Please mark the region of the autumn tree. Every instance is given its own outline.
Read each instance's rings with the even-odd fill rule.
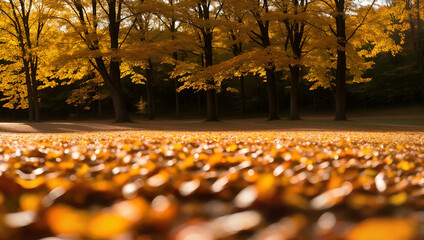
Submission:
[[[329,24],[329,32],[334,35],[337,44],[336,48],[337,64],[335,72],[335,120],[347,120],[346,115],[346,80],[347,62],[346,49],[349,41],[354,37],[359,29],[363,26],[369,13],[372,9],[375,3],[375,0],[373,0],[365,12],[360,18],[359,21],[353,22],[349,22],[347,27],[347,22],[348,16],[357,11],[359,8],[353,0],[321,0],[317,2],[322,4],[326,13],[330,15],[334,22],[333,24]],[[350,32],[346,32],[349,28]]]
[[[422,21],[421,17],[423,9],[422,3],[418,0],[397,0],[390,3],[395,7],[400,5],[402,6],[401,11],[397,11],[398,15],[402,16],[403,15],[407,15],[411,35],[414,46],[416,57],[417,55],[417,65],[420,72],[420,77],[423,84],[424,82],[424,55],[423,36]]]
[[[104,86],[103,80],[99,74],[92,66],[88,60],[84,59],[80,59],[79,61],[72,61],[71,63],[67,63],[66,67],[57,69],[58,68],[53,65],[55,69],[53,76],[60,76],[61,79],[56,80],[63,86],[71,86],[72,88],[69,96],[66,100],[66,104],[72,105],[78,108],[82,108],[88,111],[96,100],[97,104],[98,117],[102,117],[102,100],[111,96],[108,92],[103,92],[102,90],[103,84]]]
[[[417,26],[418,44],[418,56],[419,62],[418,60],[419,65],[421,80],[423,83],[424,81],[424,57],[423,38],[422,24],[421,15],[421,11],[422,11],[421,7],[420,0],[415,0],[415,9]]]
[[[409,14],[407,7],[408,1],[400,0],[388,0],[384,4],[379,6],[377,12],[385,14],[384,20],[386,21],[387,25],[385,29],[393,40],[396,45],[401,46],[405,45],[406,33],[412,29],[410,29]],[[398,62],[398,58],[395,54],[394,58],[396,62]]]
[[[47,44],[52,36],[52,24],[49,17],[54,11],[47,0],[4,0],[0,2],[0,42],[4,43],[1,50],[1,57],[8,62],[2,66],[0,70],[0,77],[2,80],[3,90],[7,102],[5,106],[9,108],[28,108],[29,117],[29,121],[40,121],[39,100],[39,96],[38,91],[40,87],[40,79],[45,83],[48,82],[39,71],[41,66],[46,66],[45,61],[42,56],[46,56],[48,51]]]
[[[236,77],[240,77],[250,73],[257,75],[262,78],[267,82],[269,109],[269,120],[279,119],[278,114],[277,81],[276,72],[285,70],[290,62],[282,47],[275,44],[271,44],[271,34],[275,35],[276,29],[271,29],[271,7],[267,1],[259,3],[255,1],[246,0],[244,1],[226,0],[223,9],[224,14],[222,14],[223,18],[218,19],[219,25],[219,32],[226,31],[230,31],[230,39],[232,30],[238,34],[248,36],[256,47],[249,47],[249,51],[241,52],[240,38],[233,42],[230,48],[236,49],[237,54],[233,57],[208,67],[200,71],[191,65],[187,65],[183,68],[177,68],[180,77],[189,72],[185,69],[190,69],[196,73],[194,79],[203,79],[212,80],[216,86],[220,86],[223,81]],[[245,18],[241,24],[237,18],[225,18],[225,11],[233,8],[240,9]],[[227,88],[226,91],[233,91],[236,89]],[[222,48],[223,43],[219,41],[218,45]],[[221,36],[218,40],[222,40]]]
[[[173,0],[161,1],[163,0],[139,0],[127,5],[131,12],[134,16],[134,20],[131,26],[135,31],[130,32],[128,44],[133,46],[126,53],[125,59],[128,60],[126,65],[132,65],[133,71],[128,71],[129,75],[137,80],[136,83],[142,83],[146,85],[147,95],[147,103],[149,119],[154,119],[153,80],[153,65],[160,67],[162,64],[169,65],[175,65],[183,61],[179,57],[179,51],[193,50],[193,41],[187,37],[191,34],[181,34],[179,30],[186,19],[186,14],[184,10],[187,6],[179,1]],[[179,78],[174,78],[176,109],[176,115],[177,119],[180,117],[179,94],[180,89]],[[140,76],[135,69],[144,71],[144,75]],[[182,38],[178,35],[186,35]]]
[[[312,18],[308,19],[308,15],[314,14],[311,12],[307,13],[309,0],[273,0],[272,3],[278,10],[276,15],[278,20],[284,24],[287,38],[284,42],[285,51],[293,57],[293,64],[289,65],[291,75],[290,94],[290,111],[289,120],[299,120],[300,118],[299,114],[298,99],[299,98],[298,94],[299,82],[302,64],[300,64],[305,53],[304,50],[305,45],[309,37],[306,32],[308,23]]]
[[[244,9],[249,15],[252,20],[252,25],[256,27],[246,30],[251,40],[257,44],[263,49],[265,50],[262,54],[266,55],[266,51],[273,51],[276,49],[271,50],[271,36],[270,27],[271,21],[269,17],[271,10],[270,2],[266,0],[255,1],[251,0],[234,1],[228,0],[228,4],[231,4],[237,7],[237,8]],[[268,95],[268,99],[269,115],[268,120],[274,120],[279,119],[278,112],[277,82],[276,73],[276,67],[275,63],[272,58],[268,58],[269,61],[263,65],[266,78]]]
[[[198,44],[202,61],[203,68],[210,68],[214,63],[213,35],[218,23],[217,21],[223,6],[221,1],[203,0],[180,0],[177,5],[179,16],[178,20],[187,24],[191,27],[191,31],[197,36]],[[191,87],[200,90],[205,90],[207,95],[207,121],[218,121],[216,99],[216,94],[218,90],[218,86],[213,78],[205,78],[203,82],[192,75],[192,77],[186,80],[184,87]],[[185,68],[186,65],[190,68],[198,68],[191,64],[187,65],[183,64],[178,68]],[[182,75],[177,73],[174,76]]]
[[[148,0],[138,0],[140,1],[128,2],[126,4],[129,10],[134,17],[130,27],[136,31],[131,32],[130,30],[127,34],[132,34],[135,41],[146,42],[152,42],[151,32],[153,31],[154,16],[154,10],[152,13],[152,6],[158,1]],[[139,74],[135,71],[143,72],[143,81],[140,82],[146,86],[147,102],[147,111],[149,120],[153,120],[156,115],[155,105],[154,86],[154,80],[153,76],[154,70],[154,64],[151,56],[145,56],[145,58],[141,58],[137,60],[130,63],[132,70],[136,70],[129,74]]]
[[[69,0],[62,0],[63,7],[62,14],[58,17],[67,27],[68,38],[76,35],[83,42],[81,48],[75,52],[68,54],[78,58],[87,58],[94,69],[96,69],[110,93],[115,111],[115,122],[125,122],[129,121],[124,98],[121,87],[121,71],[122,55],[120,55],[120,50],[125,42],[128,31],[127,22],[132,15],[125,7],[127,5],[121,0],[99,1]]]
[[[243,25],[247,23],[245,23],[246,11],[234,4],[226,4],[223,9],[222,17],[225,21],[226,24],[221,24],[221,32],[223,32],[222,36],[220,40],[222,45],[236,57],[242,54],[247,41],[247,36],[246,31],[243,30]],[[245,78],[244,74],[240,74],[237,78],[239,79],[240,85],[239,92],[240,96],[241,108],[241,114],[243,117],[246,113],[246,107],[245,84]]]
[[[171,40],[176,40],[179,30],[181,27],[181,22],[178,21],[178,16],[176,6],[179,1],[177,0],[169,0],[165,1],[165,6],[160,5],[161,8],[156,12],[156,16],[159,18],[160,22],[164,25],[171,35]],[[178,78],[174,79],[175,95],[175,103],[176,119],[180,119],[180,94],[178,90],[180,88]],[[178,51],[174,51],[172,54],[173,59],[177,61],[179,60],[179,56]]]

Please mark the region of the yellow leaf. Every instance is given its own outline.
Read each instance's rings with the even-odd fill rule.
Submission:
[[[416,229],[416,224],[414,221],[406,219],[392,219],[377,218],[366,220],[359,224],[352,230],[348,233],[347,238],[349,240],[374,240],[378,239],[391,240],[400,240],[415,239]]]
[[[47,222],[49,226],[53,233],[58,234],[81,235],[83,234],[86,228],[87,220],[88,220],[88,216],[86,212],[80,210],[76,210],[70,207],[63,205],[57,205],[47,210]]]
[[[87,227],[88,235],[93,238],[98,238],[102,239],[111,238],[127,231],[131,226],[131,221],[123,217],[114,214],[108,213],[99,213],[91,218],[89,222]]]

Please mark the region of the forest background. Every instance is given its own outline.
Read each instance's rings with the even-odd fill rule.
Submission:
[[[205,118],[212,121],[222,118],[256,117],[267,116],[271,120],[281,118],[299,119],[304,114],[334,112],[336,120],[346,120],[346,111],[361,111],[422,105],[424,93],[422,18],[424,4],[418,0],[361,1],[349,0],[92,0],[0,0],[0,120],[94,119],[114,117],[116,122],[124,122],[140,116],[150,119],[161,118]]]

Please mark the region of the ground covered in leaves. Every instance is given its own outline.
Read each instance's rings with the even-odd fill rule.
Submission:
[[[244,132],[173,132],[134,131],[67,134],[0,134],[0,239],[94,239],[139,240],[156,239],[187,240],[238,239],[261,240],[300,239],[424,239],[424,133],[415,132]]]

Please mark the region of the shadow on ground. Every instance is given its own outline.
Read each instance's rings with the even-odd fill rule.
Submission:
[[[202,120],[165,120],[147,121],[143,120],[130,123],[112,123],[112,120],[92,121],[81,121],[67,122],[63,121],[32,123],[19,122],[4,122],[0,123],[0,132],[17,133],[62,133],[85,132],[108,131],[126,131],[147,130],[170,131],[424,131],[424,116],[409,116],[401,117],[398,116],[390,118],[384,118],[380,117],[370,118],[353,117],[350,121],[338,122],[334,121],[330,118],[306,118],[300,121],[278,120],[280,121],[267,121],[264,119],[249,119],[227,120],[216,122],[205,122]]]

